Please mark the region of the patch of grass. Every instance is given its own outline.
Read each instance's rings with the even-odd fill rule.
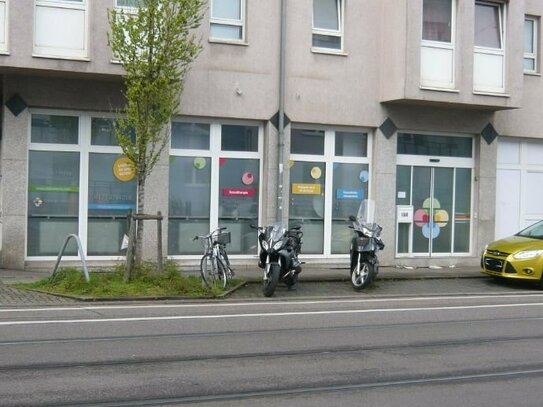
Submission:
[[[210,289],[204,285],[200,277],[196,276],[183,277],[174,262],[165,262],[163,273],[157,273],[155,264],[149,263],[143,263],[136,265],[132,280],[128,283],[123,282],[123,275],[124,265],[89,273],[90,281],[86,281],[82,271],[74,268],[62,268],[54,276],[32,283],[17,284],[18,288],[36,289],[52,293],[96,298],[117,297],[160,297],[175,296],[198,297],[213,297],[221,295],[224,291],[219,288]],[[231,280],[226,288],[227,290],[239,284],[242,280]]]

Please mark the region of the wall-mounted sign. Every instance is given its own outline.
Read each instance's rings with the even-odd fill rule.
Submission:
[[[321,193],[321,184],[313,184],[297,183],[293,183],[292,186],[292,194],[305,195],[320,195]]]
[[[413,206],[407,205],[398,205],[397,208],[397,223],[412,223],[413,221],[414,214],[413,213]]]
[[[223,196],[228,197],[252,197],[256,195],[256,189],[254,188],[223,188],[222,192]]]
[[[121,181],[125,182],[130,181],[135,177],[135,169],[132,161],[128,157],[123,156],[114,161],[113,168],[113,172],[116,178]]]
[[[336,192],[336,199],[341,200],[363,200],[364,198],[364,190],[360,189],[337,189]]]

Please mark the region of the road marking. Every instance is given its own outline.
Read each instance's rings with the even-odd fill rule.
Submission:
[[[442,296],[424,297],[408,297],[349,299],[341,300],[303,300],[299,301],[294,299],[288,301],[246,302],[218,303],[165,304],[114,305],[79,306],[61,307],[23,308],[12,308],[0,309],[0,314],[3,313],[20,312],[18,313],[33,312],[62,311],[74,311],[87,310],[91,311],[102,310],[126,310],[137,309],[198,308],[205,308],[210,307],[221,308],[244,307],[267,306],[276,306],[287,305],[291,306],[306,305],[314,305],[337,304],[380,303],[427,301],[459,299],[466,300],[478,299],[517,298],[532,298],[543,297],[543,294],[534,294],[528,292],[524,294],[515,294],[473,295]]]
[[[174,316],[144,317],[106,318],[80,319],[51,320],[11,321],[0,322],[0,326],[31,325],[81,323],[127,322],[186,320],[223,319],[232,318],[248,318],[304,316],[332,315],[343,314],[360,314],[381,313],[404,312],[446,311],[455,310],[487,309],[496,308],[507,308],[530,307],[543,306],[543,303],[525,303],[521,304],[506,304],[453,306],[417,308],[366,309],[314,311],[255,313],[215,315],[196,315]]]

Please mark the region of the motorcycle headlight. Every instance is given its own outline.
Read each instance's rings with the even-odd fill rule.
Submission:
[[[530,250],[528,251],[522,251],[517,253],[513,255],[514,258],[520,260],[525,260],[534,258],[539,256],[543,254],[543,250]]]
[[[363,227],[362,226],[361,230],[364,235],[371,238],[372,236],[373,238],[373,232],[368,229],[369,228]]]
[[[275,243],[273,247],[273,250],[277,251],[280,250],[283,244],[283,242],[281,241],[279,241]]]
[[[268,242],[264,240],[262,241],[261,242],[262,247],[265,251],[269,251],[267,250],[269,249]]]

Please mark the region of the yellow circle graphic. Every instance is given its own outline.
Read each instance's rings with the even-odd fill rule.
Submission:
[[[119,158],[114,162],[113,167],[113,172],[116,178],[121,181],[126,182],[131,180],[136,176],[134,165],[132,161],[124,156]]]
[[[314,179],[318,179],[320,178],[322,174],[322,170],[318,167],[313,167],[311,170],[311,177]]]

